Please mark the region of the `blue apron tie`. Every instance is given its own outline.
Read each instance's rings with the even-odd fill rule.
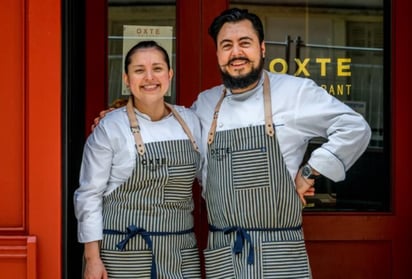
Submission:
[[[150,235],[144,229],[140,228],[138,228],[134,225],[130,225],[127,229],[126,234],[126,238],[118,243],[116,246],[119,249],[123,251],[124,250],[126,245],[130,239],[134,237],[138,234],[142,236],[148,246],[148,247],[151,251],[152,247],[152,242],[150,238]],[[105,230],[107,234],[107,232],[109,230]]]
[[[226,234],[233,233],[231,232],[236,232],[236,237],[235,242],[233,248],[233,253],[237,254],[241,253],[244,247],[244,242],[246,241],[249,245],[249,253],[247,259],[247,263],[250,265],[254,263],[254,247],[250,236],[246,230],[244,228],[232,226],[234,227],[224,228],[223,231]]]
[[[244,247],[245,240],[249,245],[249,253],[247,259],[247,263],[250,265],[254,263],[254,246],[249,233],[246,231],[292,231],[299,230],[303,227],[300,225],[294,227],[280,228],[244,228],[235,226],[223,228],[222,229],[209,224],[209,230],[212,232],[217,232],[219,231],[225,234],[236,232],[236,237],[232,251],[235,255],[241,253]]]
[[[134,225],[127,226],[126,232],[116,230],[104,229],[103,232],[105,234],[125,234],[126,238],[119,242],[116,246],[119,249],[123,251],[130,239],[140,234],[145,241],[148,247],[152,251],[153,244],[150,236],[157,236],[174,235],[178,235],[190,233],[194,231],[193,228],[186,230],[174,232],[149,232],[142,228],[139,228]],[[156,264],[154,255],[152,252],[151,278],[152,279],[156,279],[157,277]]]
[[[139,228],[134,225],[131,225],[127,227],[126,232],[124,232],[113,230],[104,230],[103,232],[106,234],[126,234],[126,238],[119,242],[116,246],[119,249],[123,251],[129,240],[139,234],[145,241],[149,249],[152,251],[152,242],[150,237],[150,233],[149,233],[145,230],[143,228]],[[156,279],[157,277],[156,264],[153,252],[152,254],[151,276],[151,279]]]

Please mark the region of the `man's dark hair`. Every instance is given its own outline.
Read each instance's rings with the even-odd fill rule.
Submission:
[[[246,9],[233,8],[224,11],[218,16],[214,19],[209,28],[208,33],[212,37],[217,47],[217,37],[223,25],[228,22],[238,22],[244,20],[249,20],[252,24],[258,36],[260,44],[264,39],[263,25],[260,19],[256,14],[248,12],[248,10]]]

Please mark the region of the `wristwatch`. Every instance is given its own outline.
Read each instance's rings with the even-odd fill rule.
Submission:
[[[314,174],[310,165],[308,164],[304,164],[306,165],[303,165],[301,172],[302,177],[306,179],[316,179],[320,177],[320,175],[318,174]]]

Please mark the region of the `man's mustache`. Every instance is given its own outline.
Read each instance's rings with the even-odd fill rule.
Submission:
[[[244,57],[236,57],[231,59],[225,64],[219,66],[221,67],[225,67],[232,63],[233,62],[237,60],[242,60],[247,62],[250,63],[250,60],[248,58]]]

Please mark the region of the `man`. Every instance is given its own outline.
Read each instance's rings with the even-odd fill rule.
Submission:
[[[302,209],[305,202],[304,195],[313,195],[315,178],[322,175],[334,181],[342,181],[345,177],[345,173],[365,150],[370,140],[370,129],[364,118],[330,95],[311,80],[285,75],[269,73],[263,70],[265,48],[263,27],[259,18],[246,10],[228,9],[214,19],[208,31],[215,43],[217,58],[224,84],[205,91],[199,95],[192,108],[201,120],[203,149],[205,157],[202,179],[203,193],[207,205],[209,228],[208,244],[205,253],[206,274],[208,278],[310,278],[311,274],[302,232]],[[328,140],[311,153],[308,162],[302,162],[309,140],[314,137],[322,137]]]
[[[314,195],[314,180],[321,175],[335,181],[345,180],[345,173],[366,149],[372,132],[363,117],[329,94],[310,80],[286,75],[269,73],[263,69],[265,54],[264,32],[261,20],[254,14],[235,8],[224,11],[214,19],[208,31],[215,43],[217,58],[221,73],[223,84],[200,93],[192,108],[200,119],[202,127],[202,143],[205,160],[201,182],[208,212],[209,231],[207,248],[205,254],[206,278],[310,278],[311,274],[302,229],[302,208],[306,204],[305,195]],[[323,137],[327,141],[312,152],[307,162],[302,162],[309,140],[315,137]]]

